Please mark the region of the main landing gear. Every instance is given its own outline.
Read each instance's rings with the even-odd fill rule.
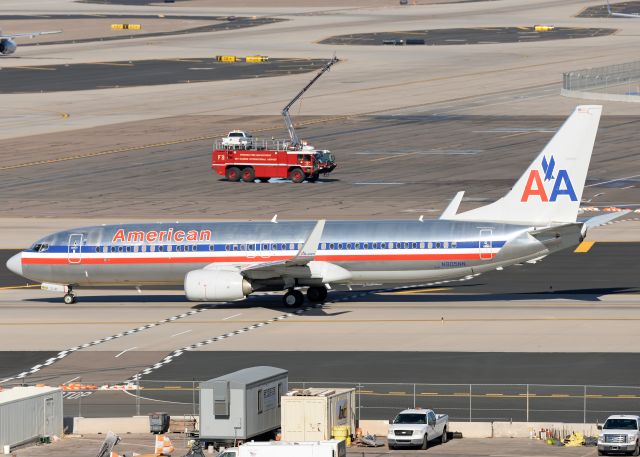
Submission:
[[[64,303],[68,305],[73,304],[75,304],[77,301],[76,295],[74,294],[72,289],[71,286],[69,286],[63,298]]]
[[[283,302],[286,307],[291,308],[299,308],[304,302],[304,294],[298,290],[290,289],[283,297]],[[307,300],[312,303],[321,303],[327,298],[328,292],[327,288],[324,286],[315,286],[308,288],[306,296]]]

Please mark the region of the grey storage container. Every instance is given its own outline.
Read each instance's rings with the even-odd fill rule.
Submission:
[[[281,398],[288,390],[288,370],[267,366],[259,366],[241,370],[200,383],[200,439],[208,443],[227,444],[238,440],[243,441],[274,431],[280,427],[281,413]]]
[[[0,391],[0,451],[6,446],[15,446],[36,440],[42,437],[56,435],[61,437],[63,432],[63,407],[62,392],[59,388],[45,387],[17,387]]]
[[[170,421],[170,417],[168,413],[159,412],[161,413],[153,413],[149,415],[150,428],[150,432],[155,434],[159,434],[166,433],[169,429]]]

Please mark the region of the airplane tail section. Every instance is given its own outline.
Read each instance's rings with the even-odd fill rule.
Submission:
[[[600,105],[583,105],[578,106],[508,193],[503,197],[494,203],[449,217],[453,220],[487,221],[541,225],[576,222],[579,207],[585,183],[602,109]]]

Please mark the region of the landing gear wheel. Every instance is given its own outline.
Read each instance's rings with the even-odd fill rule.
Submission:
[[[249,167],[243,169],[241,173],[242,179],[245,182],[253,182],[255,179],[255,172],[253,168]]]
[[[309,287],[306,295],[309,302],[314,303],[320,303],[325,301],[327,297],[328,293],[326,286],[316,286],[314,287]]]
[[[288,176],[291,181],[295,183],[300,183],[304,181],[305,177],[305,175],[303,171],[299,168],[295,168],[290,171]]]
[[[64,295],[63,299],[64,303],[68,305],[76,303],[77,300],[75,295],[72,293],[68,293]]]
[[[227,169],[225,174],[227,179],[232,182],[236,182],[240,180],[241,174],[239,168],[235,167],[231,167]]]
[[[283,302],[286,307],[291,308],[296,308],[301,306],[304,302],[304,296],[301,291],[295,290],[289,290],[283,297]]]

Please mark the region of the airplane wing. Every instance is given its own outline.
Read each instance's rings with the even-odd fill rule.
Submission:
[[[310,261],[314,260],[325,225],[326,220],[319,220],[303,245],[296,255],[290,259],[276,261],[255,263],[242,268],[241,273],[248,273],[244,276],[253,276],[252,272],[261,273],[265,273],[272,272],[277,275],[281,274],[283,270],[293,267],[298,267],[307,265]]]
[[[18,37],[31,37],[31,38],[42,35],[57,34],[62,32],[61,30],[57,30],[55,31],[45,31],[37,32],[21,33],[2,35],[0,35],[0,39],[12,39]]]

